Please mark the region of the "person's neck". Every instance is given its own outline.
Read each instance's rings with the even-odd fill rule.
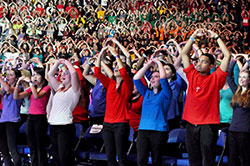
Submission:
[[[202,75],[203,76],[210,75],[210,71],[208,72],[199,72],[201,76]]]
[[[154,95],[155,94],[159,93],[158,92],[158,88],[153,88]]]
[[[242,87],[242,91],[241,94],[245,93],[247,91],[247,87]]]
[[[69,83],[67,84],[66,85],[65,83],[64,88],[67,89],[72,85]]]
[[[42,88],[43,84],[41,83],[37,85],[37,88]]]
[[[117,89],[120,85],[122,81],[122,77],[116,77],[116,87]]]

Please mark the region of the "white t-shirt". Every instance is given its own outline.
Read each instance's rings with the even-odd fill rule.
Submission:
[[[72,124],[73,122],[73,117],[72,113],[75,108],[77,105],[78,104],[81,93],[80,87],[78,91],[79,92],[74,92],[73,88],[71,86],[66,92],[60,91],[56,92],[52,100],[52,106],[48,119],[49,124],[54,125],[63,125]],[[59,86],[59,88],[57,89],[59,89],[63,86]]]

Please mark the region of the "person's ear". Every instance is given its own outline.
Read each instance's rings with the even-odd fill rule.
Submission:
[[[214,68],[214,64],[210,64],[209,66],[210,70]]]

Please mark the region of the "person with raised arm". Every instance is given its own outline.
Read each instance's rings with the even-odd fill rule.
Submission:
[[[203,165],[210,166],[215,166],[215,156],[216,144],[218,136],[218,124],[220,123],[219,108],[219,90],[222,89],[226,81],[227,72],[231,56],[227,48],[222,40],[219,35],[209,30],[205,30],[197,29],[191,36],[187,42],[181,54],[185,72],[189,83],[187,96],[183,116],[183,120],[187,120],[186,131],[186,142],[187,150],[189,158],[189,162],[191,166]],[[210,34],[210,38],[215,38],[224,55],[221,65],[218,67],[216,71],[211,74],[210,75],[210,71],[214,66],[215,59],[214,59],[213,55],[206,53],[201,55],[196,66],[191,64],[189,55],[193,45],[196,40],[195,38],[200,35],[204,35],[204,31]]]
[[[46,148],[47,126],[48,126],[46,114],[46,108],[50,95],[50,88],[46,79],[45,78],[45,72],[44,68],[39,68],[35,67],[34,70],[32,67],[32,76],[31,78],[23,76],[19,78],[14,90],[14,99],[23,99],[30,96],[30,102],[29,113],[26,126],[27,134],[27,139],[30,150],[31,160],[31,165],[34,166],[39,165],[44,166],[48,165],[47,153]],[[23,92],[19,92],[19,87],[23,81],[27,82],[30,87]]]
[[[20,112],[20,108],[22,103],[22,100],[16,100],[13,98],[13,94],[16,83],[19,77],[21,77],[21,73],[20,71],[15,69],[12,69],[7,71],[6,82],[2,77],[1,75],[0,79],[0,83],[2,87],[0,89],[0,93],[2,96],[2,102],[3,106],[1,115],[0,120],[0,150],[3,156],[4,164],[4,165],[9,166],[21,166],[21,158],[17,150],[17,139],[20,125],[19,123],[21,120]],[[17,90],[21,91],[23,90],[20,86]]]
[[[59,59],[54,65],[48,74],[48,78],[50,83],[52,87],[55,92],[54,96],[52,100],[52,107],[49,113],[48,120],[50,127],[50,140],[51,138],[53,156],[55,160],[57,166],[73,166],[76,164],[74,163],[73,150],[74,146],[73,141],[75,133],[75,128],[73,122],[73,117],[72,113],[78,103],[81,93],[80,83],[78,75],[76,70],[70,62],[64,59]],[[61,81],[58,81],[55,75],[59,66],[59,64],[62,71],[61,76]]]
[[[231,106],[233,110],[233,114],[231,123],[228,130],[228,141],[229,161],[229,166],[234,166],[238,165],[245,166],[249,165],[250,161],[250,141],[249,143],[250,135],[250,98],[250,70],[246,69],[239,73],[238,86],[235,82],[233,69],[236,63],[235,61],[232,61],[229,67],[229,74],[227,80],[229,86],[233,93],[232,101],[231,102]],[[248,55],[243,57],[246,59],[248,66],[250,61],[249,60]],[[237,59],[237,55],[235,58]]]
[[[128,106],[129,100],[131,96],[133,88],[133,81],[127,73],[131,71],[126,71],[125,65],[122,62],[118,54],[114,48],[110,46],[104,48],[110,51],[111,55],[115,57],[117,64],[114,70],[114,80],[102,74],[101,69],[101,59],[104,54],[99,54],[94,71],[97,78],[103,85],[107,89],[106,102],[106,108],[103,127],[103,133],[104,143],[108,161],[108,166],[113,166],[117,165],[116,162],[116,153],[118,154],[119,166],[127,166],[126,150],[126,144],[128,139],[129,133],[129,116],[128,112],[129,110]]]
[[[137,140],[137,154],[138,160],[137,162],[139,166],[146,166],[148,162],[149,152],[153,153],[152,154],[152,164],[155,166],[160,166],[162,161],[162,156],[161,152],[163,143],[168,139],[168,133],[169,129],[167,120],[168,112],[172,97],[172,92],[168,82],[167,75],[163,65],[158,59],[151,59],[148,63],[135,74],[134,78],[134,82],[138,90],[143,97],[142,113],[139,128]],[[147,70],[155,64],[158,66],[159,71],[153,72],[151,77],[150,82],[152,89],[150,89],[142,83],[141,79],[144,75]]]

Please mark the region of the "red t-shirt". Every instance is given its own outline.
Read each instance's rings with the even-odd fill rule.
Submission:
[[[88,120],[88,112],[89,96],[89,91],[84,79],[82,75],[82,73],[79,67],[78,67],[76,68],[75,68],[79,77],[81,88],[81,96],[79,100],[79,102],[76,107],[73,111],[73,122],[76,123],[80,123],[84,121]]]
[[[138,131],[138,128],[140,123],[142,108],[143,97],[141,95],[140,98],[135,102],[133,102],[131,107],[129,111],[129,124],[134,130]]]
[[[101,68],[99,67],[95,67],[95,74],[96,76],[107,90],[106,99],[106,110],[104,120],[104,122],[111,123],[119,123],[128,122],[129,118],[128,111],[129,99],[131,95],[133,88],[133,81],[128,74],[125,68],[126,67],[124,67],[119,70],[124,82],[121,85],[119,93],[116,87],[116,81],[106,76],[101,73]]]
[[[186,101],[183,115],[183,119],[189,122],[189,123],[197,125],[202,124],[218,124],[220,123],[219,112],[219,90],[222,89],[226,81],[226,77],[228,73],[222,71],[219,67],[215,72],[210,75],[200,75],[200,74],[194,67],[194,65],[191,65],[183,71],[187,74],[186,75],[189,83]]]

